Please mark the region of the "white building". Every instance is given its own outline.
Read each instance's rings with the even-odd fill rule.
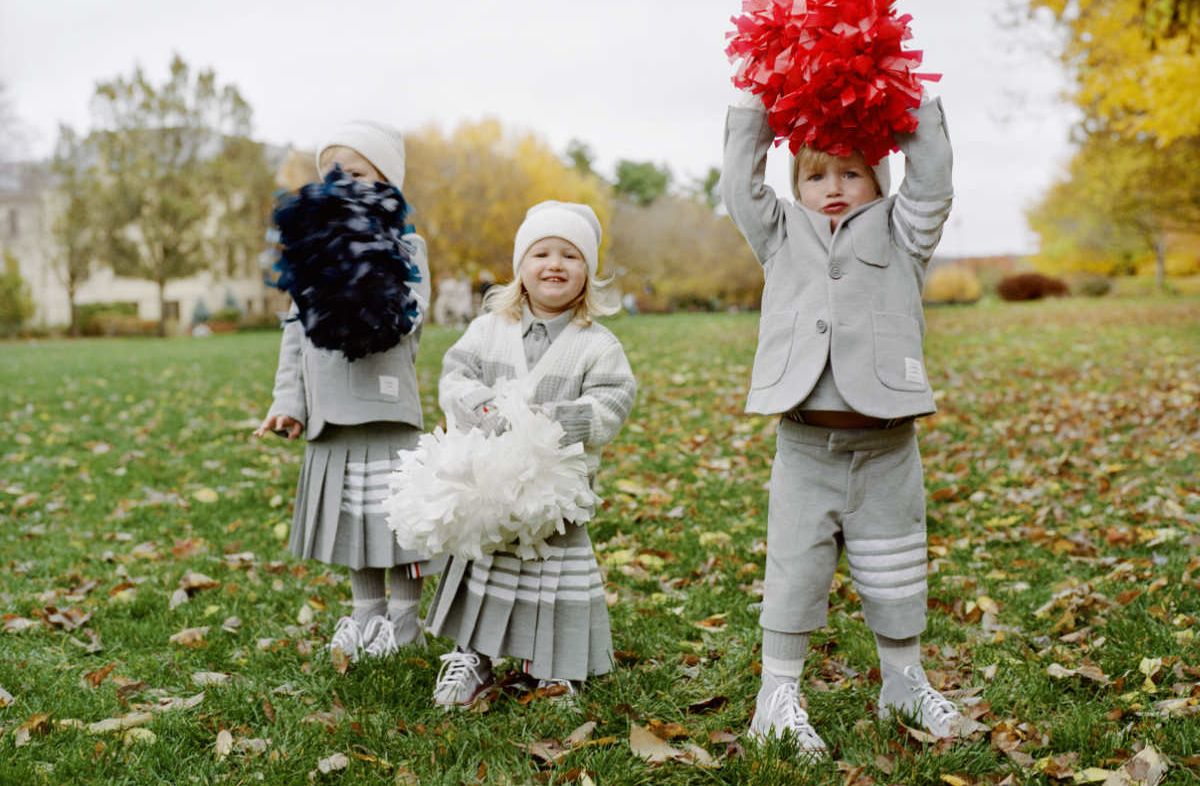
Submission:
[[[47,164],[42,163],[21,163],[0,169],[0,258],[6,250],[17,258],[22,278],[29,284],[36,311],[28,326],[37,329],[65,328],[70,323],[70,308],[66,288],[56,260],[57,249],[51,230],[53,222],[53,187]],[[204,272],[192,277],[169,282],[165,289],[165,308],[169,331],[177,333],[189,330],[199,304],[210,314],[232,304],[236,305],[248,318],[261,317],[287,310],[288,296],[265,284],[262,274],[228,277],[211,272]],[[158,287],[153,281],[116,276],[109,267],[100,266],[79,289],[76,298],[77,305],[105,303],[136,304],[138,319],[157,322],[160,318]],[[290,151],[276,150],[267,154],[277,164],[290,158]]]

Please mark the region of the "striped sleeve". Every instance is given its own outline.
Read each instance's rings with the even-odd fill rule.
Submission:
[[[443,357],[441,375],[439,379],[439,404],[444,413],[456,422],[471,425],[476,417],[475,408],[495,397],[492,389],[483,382],[482,359],[482,336],[476,319]]]
[[[892,208],[892,224],[896,238],[906,251],[923,263],[930,259],[939,241],[953,201],[952,152],[941,99],[924,102],[916,112],[919,124],[916,133],[897,135],[897,141],[905,156],[905,176]]]
[[[569,435],[577,435],[589,449],[609,443],[616,436],[632,408],[636,394],[636,380],[619,341],[613,340],[599,355],[585,373],[579,397],[571,402],[562,402],[555,407],[555,415]]]

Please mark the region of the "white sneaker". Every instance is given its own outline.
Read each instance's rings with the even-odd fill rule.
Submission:
[[[396,639],[392,623],[386,616],[377,615],[370,618],[364,628],[362,634],[363,652],[367,657],[376,658],[388,657],[398,651],[400,647]]]
[[[814,760],[827,755],[827,746],[810,723],[807,713],[799,704],[798,682],[787,681],[783,683],[771,693],[766,702],[766,706],[757,706],[749,731],[751,737],[761,742],[769,737],[790,738],[794,740],[800,752],[801,758]]]
[[[439,656],[442,663],[434,690],[434,702],[441,707],[470,706],[493,682],[490,659],[468,651],[455,651]]]
[[[332,653],[334,650],[338,650],[352,662],[357,661],[362,647],[363,639],[363,631],[355,619],[349,616],[344,616],[337,621],[333,636],[328,646],[328,650]]]
[[[907,666],[903,672],[905,696],[898,699],[894,696],[886,697],[881,693],[878,716],[886,721],[895,715],[908,716],[918,725],[934,737],[947,738],[958,736],[960,730],[965,724],[965,719],[954,704],[931,686],[920,666]]]

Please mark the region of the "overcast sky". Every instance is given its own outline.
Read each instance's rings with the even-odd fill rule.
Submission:
[[[13,110],[29,129],[28,155],[44,158],[51,150],[59,121],[87,129],[91,93],[98,80],[129,73],[138,62],[161,82],[173,51],[195,68],[213,67],[220,82],[233,82],[253,107],[256,137],[269,142],[312,148],[342,119],[371,116],[409,130],[433,122],[447,128],[491,114],[510,127],[534,130],[560,152],[573,137],[591,145],[601,172],[609,174],[617,159],[651,160],[669,165],[678,181],[688,181],[720,163],[723,116],[732,94],[723,40],[739,0],[340,0],[166,2],[159,0],[0,0],[0,81],[6,82]],[[925,51],[925,69],[945,73],[930,91],[943,97],[955,153],[956,202],[939,254],[956,256],[1030,252],[1035,246],[1022,214],[1066,163],[1071,112],[1060,97],[1066,82],[1045,51],[1046,30],[1011,29],[1000,23],[1009,0],[897,0],[899,10],[913,14],[911,47]],[[778,191],[786,192],[786,156],[774,155],[769,178]]]

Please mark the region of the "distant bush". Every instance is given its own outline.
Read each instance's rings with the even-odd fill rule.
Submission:
[[[969,304],[978,301],[982,293],[982,287],[978,277],[969,269],[960,265],[947,265],[934,269],[926,279],[923,298],[927,304]]]
[[[242,314],[240,308],[227,306],[218,310],[210,316],[210,321],[216,322],[237,323],[241,320]]]
[[[997,293],[1004,301],[1022,301],[1037,300],[1046,297],[1059,297],[1067,295],[1069,291],[1068,286],[1063,280],[1038,273],[1022,273],[1006,277],[997,284]]]
[[[1079,293],[1089,297],[1101,297],[1111,293],[1113,286],[1112,281],[1107,277],[1096,275],[1088,275],[1081,278],[1075,282],[1075,288]]]
[[[238,322],[238,330],[279,330],[281,326],[281,318],[278,314],[267,312],[250,315],[246,315]]]
[[[133,302],[102,302],[80,304],[76,307],[81,335],[92,336],[130,335],[137,334],[132,326],[139,322],[137,304]]]

